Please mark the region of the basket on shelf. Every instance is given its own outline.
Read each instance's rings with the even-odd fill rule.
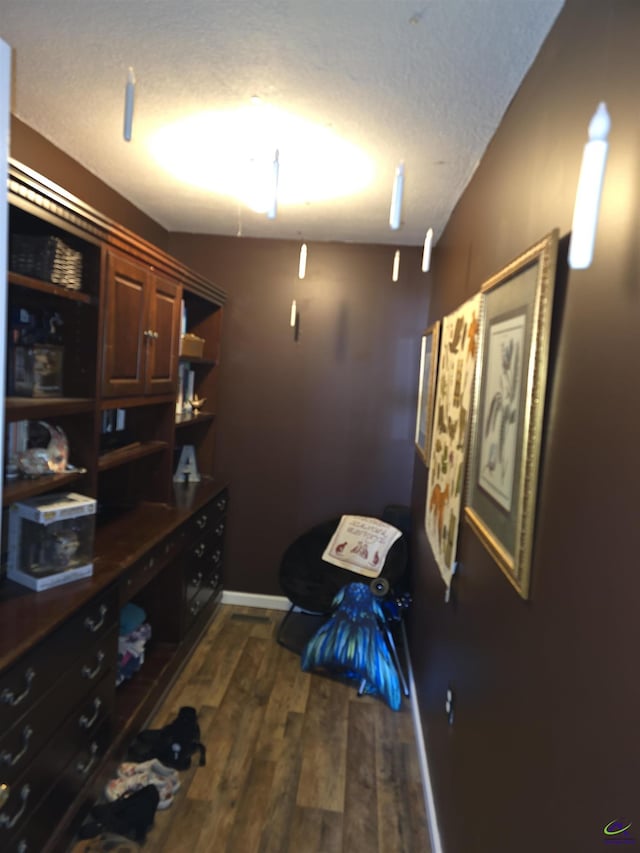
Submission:
[[[43,280],[74,290],[80,290],[82,285],[82,253],[69,247],[59,237],[42,235],[24,235],[16,234],[11,236],[10,261],[11,271]]]

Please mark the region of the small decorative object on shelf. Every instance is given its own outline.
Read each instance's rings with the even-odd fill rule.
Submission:
[[[64,350],[59,330],[62,325],[62,319],[57,312],[52,314],[44,311],[37,313],[21,308],[17,308],[12,312],[11,323],[11,335],[10,365],[8,387],[9,393],[17,396],[40,397],[57,397],[63,395],[63,356]]]
[[[46,495],[13,504],[10,509],[9,524],[7,577],[33,590],[40,591],[93,575],[93,549],[95,526],[96,500],[73,492]]]
[[[174,482],[181,483],[196,483],[200,482],[200,476],[198,470],[196,458],[195,449],[193,445],[184,445],[181,451],[179,461],[173,479]]]
[[[185,357],[202,358],[203,355],[205,339],[190,333],[181,335],[180,344],[180,356]]]
[[[69,447],[67,437],[61,427],[52,426],[44,421],[40,421],[29,424],[29,442],[31,446],[17,453],[17,466],[20,473],[27,477],[36,477],[52,473],[63,473],[68,467]]]
[[[206,402],[206,398],[199,398],[197,393],[190,401],[192,411],[194,415],[198,415]]]
[[[10,267],[12,271],[80,291],[82,284],[82,253],[71,248],[58,237],[52,236],[14,234],[11,238]]]

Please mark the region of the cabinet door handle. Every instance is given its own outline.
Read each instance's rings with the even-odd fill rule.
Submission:
[[[220,536],[223,534],[225,526],[223,522],[216,527],[215,532],[216,536]]]
[[[202,572],[198,572],[197,575],[194,576],[192,580],[192,586],[193,586],[197,589],[199,588],[202,582]]]
[[[159,334],[158,332],[154,330],[151,334],[152,338],[156,340],[159,338]]]
[[[226,500],[227,499],[224,498],[220,499],[216,502],[216,507],[219,511],[223,511],[225,509],[226,505]]]
[[[106,614],[107,616],[108,608],[105,604],[101,604],[99,610],[99,617],[97,621],[92,619],[91,617],[87,617],[84,621],[84,627],[92,633],[96,633],[104,625]]]
[[[196,557],[200,558],[204,554],[206,547],[204,543],[200,543],[194,550],[194,553]]]
[[[90,718],[85,713],[80,717],[79,722],[80,727],[86,730],[90,729],[95,723],[99,715],[102,704],[100,698],[96,697],[93,701],[94,713]]]
[[[86,777],[96,762],[98,755],[98,745],[95,741],[91,743],[90,750],[90,756],[84,764],[82,762],[78,762],[76,766],[77,771]]]
[[[0,763],[13,767],[18,763],[28,750],[31,737],[33,734],[33,730],[28,724],[23,728],[22,737],[23,745],[21,750],[13,756],[6,750],[0,751]]]
[[[144,330],[143,335],[145,337],[150,338],[152,335],[152,331],[150,330]]]
[[[30,792],[30,788],[29,784],[25,784],[20,791],[20,798],[22,801],[22,805],[12,818],[7,815],[0,814],[0,827],[4,827],[10,830],[15,825],[22,816],[26,808],[28,799]]]
[[[81,670],[82,677],[87,679],[92,680],[97,676],[100,671],[102,663],[105,657],[105,653],[99,650],[96,656],[97,663],[95,668],[92,671],[88,665],[84,665]]]
[[[26,672],[24,678],[25,678],[26,686],[24,690],[21,694],[17,695],[12,690],[5,688],[0,695],[1,701],[14,707],[20,705],[27,697],[29,695],[32,683],[35,676],[35,671],[30,667]]]
[[[207,522],[207,515],[205,514],[196,520],[197,527],[198,526],[202,530],[205,526]]]

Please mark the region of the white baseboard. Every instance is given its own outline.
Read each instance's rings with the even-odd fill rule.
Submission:
[[[405,636],[405,647],[407,659],[412,716],[424,796],[432,853],[443,853],[435,806],[421,719],[417,697],[416,688],[406,635]],[[401,628],[404,630],[404,623]]]
[[[231,604],[252,607],[278,610],[287,611],[291,606],[291,602],[287,597],[271,595],[240,592],[223,590],[222,600],[222,604]]]

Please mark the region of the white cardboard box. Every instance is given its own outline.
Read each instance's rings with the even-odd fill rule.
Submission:
[[[71,492],[50,494],[15,503],[10,508],[7,577],[36,591],[40,591],[92,575],[96,503],[95,499]]]

